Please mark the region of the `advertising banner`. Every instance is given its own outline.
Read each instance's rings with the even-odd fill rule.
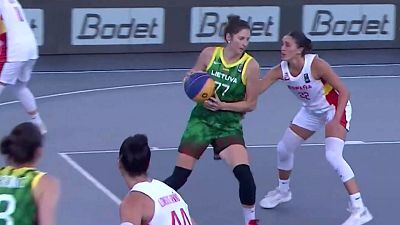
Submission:
[[[190,43],[220,43],[224,41],[223,32],[224,34],[224,29],[227,23],[227,16],[232,14],[239,15],[241,18],[249,23],[251,30],[251,42],[275,42],[279,40],[280,12],[280,7],[259,6],[255,7],[249,6],[244,6],[242,7],[195,7],[191,8],[191,16]]]
[[[71,30],[71,45],[117,45],[160,44],[164,43],[164,27],[165,21],[163,8],[77,8],[72,9]]]
[[[36,39],[38,45],[41,46],[44,44],[44,35],[45,31],[44,22],[44,14],[42,9],[24,9],[24,11],[26,18],[30,25],[31,29],[32,29]]]
[[[345,5],[307,5],[303,6],[303,31],[314,41],[355,41],[378,40],[394,40],[396,36],[396,7],[392,4],[378,4],[380,5],[369,4],[359,5],[351,4]]]

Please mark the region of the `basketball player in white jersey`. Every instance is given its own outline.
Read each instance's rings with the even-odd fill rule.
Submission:
[[[120,206],[120,215],[121,225],[167,225],[180,224],[193,225],[194,223],[190,216],[188,206],[179,194],[174,190],[162,182],[148,177],[147,172],[151,156],[150,150],[146,136],[141,134],[136,135],[126,138],[121,145],[119,155],[119,169],[127,185],[131,189],[122,202]]]
[[[349,194],[351,215],[342,225],[360,225],[372,220],[372,216],[364,205],[352,169],[342,156],[346,135],[349,129],[351,116],[351,106],[349,100],[349,92],[338,76],[331,68],[328,63],[314,54],[308,54],[312,47],[311,41],[302,32],[294,31],[286,35],[282,39],[281,54],[282,62],[269,71],[262,80],[261,89],[262,93],[277,80],[283,80],[293,94],[301,101],[303,105],[284,134],[277,147],[278,159],[279,186],[274,190],[270,191],[260,202],[260,206],[264,208],[275,208],[278,204],[292,200],[291,193],[289,186],[289,178],[294,164],[294,151],[299,148],[301,144],[321,128],[325,126],[325,155],[327,160],[339,176]]]
[[[17,0],[0,0],[0,12],[1,16],[0,27],[0,95],[7,85],[10,87],[15,95],[20,101],[28,114],[32,117],[32,122],[38,126],[42,134],[46,134],[47,130],[39,115],[34,97],[30,90],[27,87],[27,82],[30,80],[32,71],[35,63],[38,58],[38,50],[35,38],[20,4]]]

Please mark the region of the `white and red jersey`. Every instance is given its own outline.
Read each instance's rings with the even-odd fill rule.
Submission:
[[[331,108],[331,105],[337,106],[338,102],[338,92],[330,85],[323,80],[318,80],[314,79],[312,72],[311,67],[313,61],[316,56],[315,54],[306,54],[304,57],[305,61],[302,70],[299,75],[293,76],[290,72],[287,61],[281,61],[281,67],[283,76],[282,79],[286,84],[292,93],[302,102],[304,107],[308,110],[314,113],[318,114],[323,113],[327,111]]]
[[[0,6],[1,22],[3,23],[4,29],[2,35],[6,34],[5,35],[6,40],[4,44],[6,48],[5,51],[1,51],[0,58],[5,58],[7,62],[12,62],[27,61],[31,59],[38,59],[38,50],[36,41],[32,30],[31,29],[21,6],[17,0],[0,0]]]
[[[191,225],[192,223],[187,204],[177,192],[164,183],[155,179],[150,180],[152,181],[143,182],[136,184],[131,190],[131,192],[135,191],[140,192],[148,196],[153,200],[155,205],[153,218],[149,221],[148,225],[173,225],[182,224]]]

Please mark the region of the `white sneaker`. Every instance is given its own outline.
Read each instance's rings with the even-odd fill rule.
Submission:
[[[285,192],[284,192],[278,189],[280,188],[276,188],[273,190],[268,192],[265,196],[259,203],[259,205],[263,208],[269,209],[272,208],[276,207],[278,204],[290,201],[292,197],[292,195],[291,191]]]
[[[372,216],[367,208],[368,207],[359,208],[349,207],[348,211],[351,213],[350,217],[341,225],[361,225],[366,223],[372,220],[373,218],[373,216]]]

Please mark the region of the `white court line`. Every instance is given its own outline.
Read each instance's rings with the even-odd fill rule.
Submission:
[[[348,145],[385,145],[396,144],[400,144],[400,141],[346,141],[345,144]],[[91,151],[79,151],[63,152],[62,154],[70,155],[81,154],[96,154],[113,153],[117,153],[120,151],[118,150],[93,150]],[[278,146],[275,144],[271,144],[269,145],[247,145],[247,148],[257,148],[255,149],[264,148],[275,148]],[[151,151],[175,151],[179,148],[175,147],[168,147],[164,148],[156,147],[151,147]],[[308,146],[323,146],[326,144],[322,143],[306,143],[301,145],[305,147]],[[211,150],[211,147],[207,148]]]
[[[170,85],[179,84],[183,83],[180,81],[176,81],[178,82],[166,82],[156,83],[142,84],[132,85],[120,86],[103,88],[99,88],[82,90],[78,91],[66,92],[55,94],[47,95],[36,97],[37,101],[39,99],[43,99],[56,97],[72,95],[76,94],[80,94],[94,92],[104,91],[122,89],[132,88],[143,87],[159,86]],[[0,106],[12,104],[19,102],[20,101],[10,101],[8,102],[0,103]]]
[[[400,74],[396,74],[398,75],[366,75],[350,76],[345,76],[339,78],[343,79],[374,79],[391,78],[400,78]]]
[[[71,71],[42,71],[32,72],[35,74],[72,74],[93,73],[111,73],[109,72],[118,73],[125,73],[129,72],[132,73],[153,72],[170,72],[183,71],[187,71],[191,68],[165,68],[163,69],[132,69],[110,70],[93,70]],[[400,66],[400,64],[396,63],[390,63],[386,64],[349,64],[333,65],[330,67],[335,68],[345,68],[358,67],[356,68],[365,67],[369,68],[372,67],[377,67],[396,66]],[[270,69],[273,67],[261,67],[259,68],[263,70],[266,69]]]
[[[122,89],[132,88],[143,87],[162,86],[167,85],[171,85],[180,84],[183,82],[181,81],[176,81],[172,82],[163,82],[157,83],[139,84],[133,85],[119,86],[102,88],[88,89],[77,91],[59,93],[41,96],[36,97],[37,100],[63,96],[65,96],[77,94],[82,94],[87,93],[104,91]],[[393,78],[400,78],[400,75],[391,75],[387,76],[352,76],[342,77],[342,79],[372,79]],[[8,105],[17,103],[20,101],[10,101],[6,102],[0,103],[0,106]]]
[[[114,202],[118,205],[121,203],[121,200],[101,183],[88,172],[84,169],[70,157],[67,155],[86,154],[96,154],[113,153],[117,153],[119,150],[99,150],[97,151],[83,151],[69,152],[57,153],[65,160],[75,169],[83,176],[87,179],[97,188],[101,191],[107,196]],[[361,145],[384,144],[400,144],[400,141],[388,141],[374,142],[352,141],[346,141],[346,145]],[[151,151],[166,151],[177,150],[177,147],[165,148],[152,147]],[[275,148],[277,145],[249,145],[248,148]],[[312,144],[304,144],[301,146],[321,146],[325,144],[318,143]]]
[[[64,153],[59,153],[60,156],[64,159],[75,169],[82,175],[87,179],[96,187],[112,200],[114,202],[118,205],[121,203],[121,200],[108,189],[101,183],[88,172],[84,169],[77,163],[66,154]]]

